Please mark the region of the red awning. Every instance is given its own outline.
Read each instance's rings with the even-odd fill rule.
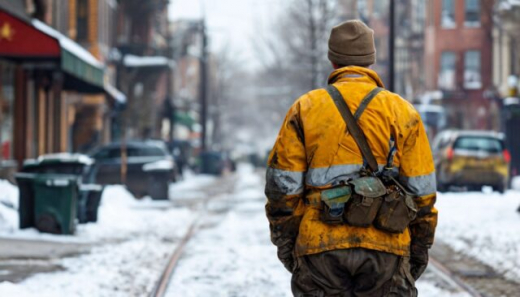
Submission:
[[[37,29],[31,24],[12,16],[4,11],[0,10],[0,57],[13,58],[22,58],[26,59],[29,58],[42,59],[55,58],[57,59],[61,57],[61,48],[58,40],[44,33]]]

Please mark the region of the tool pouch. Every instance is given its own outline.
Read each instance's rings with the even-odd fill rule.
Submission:
[[[327,224],[336,225],[344,223],[343,216],[344,216],[345,206],[350,199],[352,195],[352,188],[347,185],[326,190],[322,191],[321,194],[322,209],[320,213],[320,220]]]
[[[390,193],[384,197],[383,202],[380,208],[376,219],[374,222],[374,226],[379,229],[391,233],[402,233],[409,225],[411,221],[415,219],[417,212],[417,208],[412,196],[406,193],[395,186],[390,186]]]
[[[373,177],[363,177],[349,182],[354,188],[354,193],[344,215],[344,218],[347,224],[357,227],[369,227],[374,221],[378,212],[382,202],[382,197],[387,193],[385,186],[379,178]]]

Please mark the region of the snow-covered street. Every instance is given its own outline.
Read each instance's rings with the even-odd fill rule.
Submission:
[[[73,244],[89,248],[78,255],[56,256],[39,261],[17,257],[17,260],[0,260],[0,276],[5,276],[12,267],[37,263],[50,268],[18,280],[0,282],[0,296],[148,296],[156,284],[170,257],[192,222],[196,220],[197,232],[188,243],[168,286],[167,296],[256,296],[260,297],[291,296],[290,275],[276,257],[276,248],[270,243],[268,223],[264,211],[264,171],[242,164],[236,173],[222,178],[206,176],[192,176],[172,186],[170,191],[171,201],[161,202],[148,200],[136,201],[124,188],[116,186],[107,188],[104,195],[98,224],[80,225],[76,236],[43,235],[33,230],[17,230],[9,216],[16,216],[16,212],[7,205],[11,198],[2,198],[0,218],[3,222],[0,240],[40,240],[58,245]],[[520,236],[517,231],[520,227],[520,214],[515,210],[520,204],[520,192],[512,190],[503,195],[492,193],[455,193],[439,194],[437,205],[440,214],[437,237],[438,249],[448,247],[458,254],[466,256],[489,267],[499,276],[513,283],[520,278]],[[444,296],[470,296],[440,274],[438,269],[431,265],[417,284],[421,296],[431,297]],[[10,187],[11,196],[16,194],[16,188]]]

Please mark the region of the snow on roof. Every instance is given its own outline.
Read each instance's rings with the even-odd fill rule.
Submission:
[[[32,21],[33,26],[34,26],[41,31],[57,39],[61,47],[68,51],[92,66],[101,69],[105,66],[98,60],[88,51],[82,47],[77,43],[53,28],[42,22],[34,18]]]
[[[44,161],[55,160],[66,163],[69,162],[77,162],[81,163],[85,165],[92,165],[94,162],[94,160],[86,155],[81,154],[65,153],[58,153],[56,154],[49,154],[38,157],[38,159],[29,159],[25,161],[24,160],[24,165],[35,164],[40,163]]]
[[[160,56],[141,56],[129,55],[125,55],[123,63],[126,67],[144,67],[165,66],[174,67],[174,62],[166,57]]]
[[[112,85],[108,83],[105,84],[105,89],[109,95],[115,99],[117,101],[122,104],[125,104],[127,100],[127,96]]]

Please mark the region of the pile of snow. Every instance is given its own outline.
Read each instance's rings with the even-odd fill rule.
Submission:
[[[187,209],[167,209],[161,215],[157,215],[157,210],[149,207],[150,202],[145,200],[136,200],[123,186],[108,186],[104,191],[98,215],[98,222],[83,225],[79,225],[75,236],[92,242],[111,240],[111,241],[124,240],[137,234],[146,233],[150,233],[161,234],[170,232],[171,224],[169,221],[174,221],[178,218],[184,218],[186,224],[190,222],[191,212]],[[173,235],[176,231],[171,231]]]
[[[517,177],[513,177],[512,179],[511,186],[512,184],[512,189],[517,190],[515,191],[520,191],[520,176],[515,176]]]
[[[0,203],[1,203],[9,207],[17,209],[18,208],[19,194],[18,188],[16,186],[5,180],[0,180]]]
[[[456,193],[439,194],[436,206],[439,211],[439,221],[436,238],[461,253],[469,255],[489,265],[507,277],[514,280],[520,279],[520,214],[516,211],[520,204],[520,194],[514,191],[510,191],[503,195],[496,193]]]
[[[210,175],[196,175],[189,171],[186,171],[183,177],[184,178],[181,182],[175,183],[170,186],[169,193],[170,199],[174,201],[177,200],[188,200],[192,199],[196,200],[200,199],[204,199],[207,195],[201,189],[214,183],[217,179],[217,177]]]
[[[0,232],[12,232],[17,229],[18,229],[19,225],[19,220],[18,211],[12,208],[6,206],[0,203]]]
[[[19,192],[17,187],[11,184],[5,180],[0,180],[0,232],[11,232],[14,230],[18,229],[19,224],[18,213],[18,200]]]

